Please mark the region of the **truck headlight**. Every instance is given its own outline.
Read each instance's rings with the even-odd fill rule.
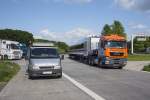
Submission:
[[[107,60],[106,59],[105,64],[109,64],[110,62],[111,61]]]
[[[106,57],[106,60],[111,60],[110,57]]]
[[[123,64],[126,65],[127,63],[127,61],[124,61]]]
[[[54,65],[54,69],[60,69],[62,67],[60,65],[56,65],[55,67]]]

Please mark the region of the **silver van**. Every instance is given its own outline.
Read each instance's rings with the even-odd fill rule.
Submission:
[[[37,44],[32,44],[34,45],[30,47],[27,55],[28,68],[27,69],[29,78],[31,79],[35,77],[42,76],[55,76],[61,78],[62,76],[62,71],[61,58],[57,50],[58,49],[52,46],[49,45],[51,44],[41,43],[35,43]]]

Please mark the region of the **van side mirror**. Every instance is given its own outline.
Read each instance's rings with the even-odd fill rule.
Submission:
[[[64,55],[61,55],[61,60],[64,60]]]
[[[25,59],[26,60],[30,59],[29,58],[26,54]]]

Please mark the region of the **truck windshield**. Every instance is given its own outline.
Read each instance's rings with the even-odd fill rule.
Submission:
[[[18,45],[16,44],[10,44],[11,49],[20,49]]]
[[[59,55],[56,49],[52,48],[32,48],[31,51],[31,58],[58,58],[59,56]]]
[[[111,49],[111,47],[120,48],[125,48],[126,46],[126,42],[124,41],[110,41],[106,43],[106,47],[110,47]]]

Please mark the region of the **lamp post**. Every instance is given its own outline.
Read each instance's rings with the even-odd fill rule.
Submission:
[[[133,39],[134,41],[134,35],[132,33],[131,38],[131,54],[135,53],[134,52]]]

